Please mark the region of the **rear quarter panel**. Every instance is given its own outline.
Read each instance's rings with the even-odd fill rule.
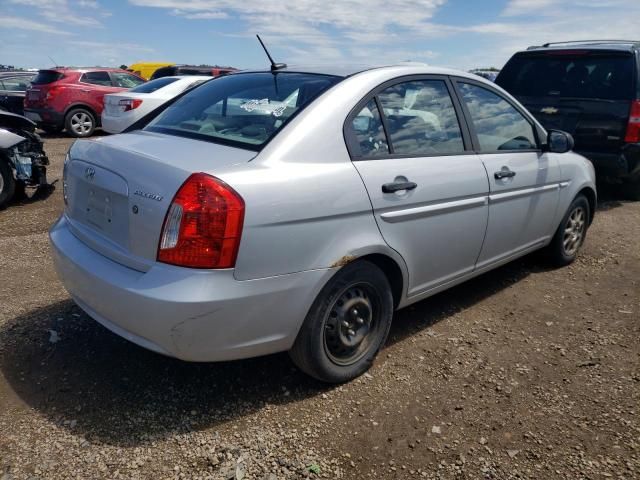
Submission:
[[[377,227],[367,191],[349,156],[343,135],[343,123],[348,113],[367,92],[388,77],[388,71],[386,75],[367,74],[365,80],[348,79],[329,90],[293,120],[250,162],[226,172],[211,172],[233,187],[245,199],[246,207],[243,233],[235,271],[236,278],[244,280],[317,269],[336,268],[358,257],[372,253],[381,253],[393,258],[402,270],[406,271],[402,258],[384,242]]]

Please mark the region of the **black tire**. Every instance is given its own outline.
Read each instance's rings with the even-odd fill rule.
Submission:
[[[94,132],[97,125],[96,117],[94,115],[90,110],[83,108],[73,108],[65,115],[65,128],[68,135],[78,138],[83,138],[91,136]]]
[[[383,272],[375,265],[367,261],[356,261],[347,265],[337,272],[318,295],[305,319],[294,344],[289,353],[293,361],[302,371],[319,380],[329,383],[342,383],[357,377],[368,370],[387,337],[393,316],[394,306],[390,284]]]
[[[576,258],[580,248],[585,240],[589,224],[590,214],[590,206],[586,197],[580,194],[572,202],[564,216],[547,250],[552,263],[557,266],[566,266],[573,262]]]
[[[14,195],[16,187],[16,182],[11,168],[7,161],[0,155],[0,209],[5,208],[7,204],[11,201]]]

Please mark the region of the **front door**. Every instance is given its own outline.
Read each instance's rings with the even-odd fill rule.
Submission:
[[[478,268],[503,260],[545,243],[554,232],[553,221],[558,203],[560,174],[558,163],[554,156],[541,152],[534,125],[526,116],[498,92],[483,85],[462,80],[457,83],[458,91],[472,125],[472,135],[478,152],[486,169],[490,184],[489,207],[489,222],[482,252],[478,260]]]
[[[364,182],[370,197],[378,226],[386,242],[404,258],[409,272],[408,295],[412,296],[435,288],[472,271],[481,249],[488,218],[488,181],[482,161],[472,150],[468,132],[460,126],[461,111],[450,95],[451,84],[445,77],[413,78],[385,83],[369,98],[364,100],[347,122],[346,135],[354,164]]]

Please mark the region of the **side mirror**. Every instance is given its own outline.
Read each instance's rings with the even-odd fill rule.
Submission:
[[[566,132],[558,130],[549,130],[547,138],[547,151],[554,153],[565,153],[573,149],[575,144],[574,140],[572,135]]]

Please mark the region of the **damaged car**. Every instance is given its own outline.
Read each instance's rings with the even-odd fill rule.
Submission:
[[[46,166],[50,163],[43,149],[43,143],[36,131],[36,124],[25,117],[10,112],[0,111],[0,208],[4,208],[15,196],[19,196],[24,193],[26,188],[48,187],[46,176]]]

